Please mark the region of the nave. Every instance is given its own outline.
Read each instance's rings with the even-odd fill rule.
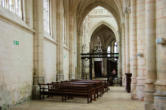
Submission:
[[[126,93],[124,87],[117,87],[113,86],[115,87],[111,87],[109,88],[111,89],[96,101],[91,102],[93,103],[87,104],[86,99],[82,98],[74,98],[73,100],[69,100],[66,102],[61,102],[61,98],[59,97],[54,97],[54,99],[50,99],[31,101],[27,102],[16,106],[11,108],[10,110],[144,110],[144,105],[143,101],[133,100],[131,100],[131,95],[128,93]]]

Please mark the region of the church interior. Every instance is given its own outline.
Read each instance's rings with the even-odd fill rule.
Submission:
[[[85,110],[166,110],[166,0],[0,0],[0,110],[72,110],[74,109]]]

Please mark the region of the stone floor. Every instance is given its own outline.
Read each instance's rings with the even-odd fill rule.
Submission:
[[[130,99],[130,94],[126,93],[122,87],[111,87],[109,92],[104,94],[104,96],[99,98],[98,100],[92,103],[88,104],[86,103],[86,99],[79,98],[75,98],[66,102],[61,102],[60,97],[59,98],[55,97],[54,99],[48,99],[41,101],[33,101],[27,102],[25,103],[12,108],[9,110],[144,110],[144,106],[143,102],[139,101],[133,100]]]

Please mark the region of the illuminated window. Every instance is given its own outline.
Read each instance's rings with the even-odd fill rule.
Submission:
[[[107,53],[111,53],[111,48],[112,47],[108,46],[107,51]],[[106,55],[109,57],[110,57],[110,54]]]
[[[115,41],[114,48],[114,53],[118,53],[118,46],[116,42]]]
[[[44,30],[46,34],[51,35],[51,31],[50,20],[50,0],[43,0],[43,20]]]
[[[21,18],[23,17],[22,14],[23,16],[22,12],[23,2],[23,0],[0,0],[0,6],[4,8],[9,10],[11,12],[15,14]]]

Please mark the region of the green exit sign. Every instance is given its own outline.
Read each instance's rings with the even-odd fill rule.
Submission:
[[[13,42],[14,45],[19,45],[21,43],[19,41],[15,40]]]

